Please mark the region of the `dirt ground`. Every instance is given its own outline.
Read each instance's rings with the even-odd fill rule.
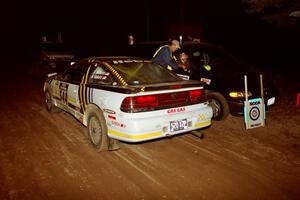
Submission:
[[[98,153],[91,147],[87,138],[85,127],[67,113],[50,114],[44,109],[42,95],[42,86],[41,82],[14,73],[3,74],[1,79],[0,118],[0,199],[130,199],[224,199],[300,199],[300,110],[295,109],[293,97],[280,99],[277,105],[267,115],[267,127],[255,129],[248,131],[244,130],[243,118],[230,116],[225,122],[214,122],[211,128],[200,131],[206,134],[203,140],[190,134],[186,134],[171,138],[138,144],[128,144],[122,143],[120,151]]]

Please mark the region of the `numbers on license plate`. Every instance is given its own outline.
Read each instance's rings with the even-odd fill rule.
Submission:
[[[188,127],[187,120],[180,120],[178,121],[174,121],[170,122],[170,131],[173,132],[183,130],[187,128]]]

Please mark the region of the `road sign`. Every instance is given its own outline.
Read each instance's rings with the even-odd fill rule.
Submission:
[[[263,101],[261,98],[255,98],[257,99],[253,99],[244,102],[245,106],[244,107],[244,115],[246,127],[248,129],[264,126],[265,116],[265,111]]]
[[[248,88],[247,77],[245,74],[244,78],[245,88],[245,92],[244,111],[244,117],[245,121],[246,129],[249,129],[258,127],[265,126],[265,108],[264,101],[263,82],[263,77],[264,76],[260,75],[260,82],[261,98],[259,98],[248,100]]]

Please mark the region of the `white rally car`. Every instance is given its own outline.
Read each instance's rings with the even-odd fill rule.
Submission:
[[[182,80],[175,75],[164,68],[147,61],[138,58],[126,57],[101,57],[95,58],[84,59],[69,67],[63,74],[53,74],[48,77],[44,84],[45,99],[46,107],[49,112],[64,110],[70,113],[87,127],[90,139],[93,146],[99,150],[110,149],[116,149],[116,141],[139,142],[160,138],[194,130],[206,127],[211,125],[212,109],[208,105],[205,93],[202,86],[199,82]]]

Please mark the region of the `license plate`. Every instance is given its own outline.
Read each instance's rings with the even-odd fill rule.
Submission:
[[[275,97],[271,97],[273,98],[268,99],[267,106],[273,105],[275,102]]]
[[[173,132],[174,132],[187,129],[188,128],[188,124],[186,119],[183,120],[173,121],[170,122],[170,131]]]

